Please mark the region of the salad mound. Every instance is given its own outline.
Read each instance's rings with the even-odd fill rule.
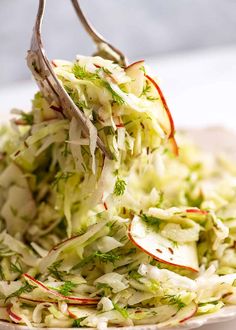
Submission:
[[[128,326],[147,324],[157,324],[161,327],[177,325],[196,315],[216,312],[226,304],[236,304],[236,255],[235,251],[236,231],[236,165],[224,157],[207,153],[197,148],[182,135],[178,136],[181,148],[176,145],[174,123],[158,81],[148,73],[143,61],[136,62],[125,69],[110,61],[97,57],[86,57],[78,56],[75,62],[56,60],[52,63],[57,76],[76,105],[92,122],[89,138],[84,137],[80,127],[75,119],[67,120],[58,104],[49,104],[39,91],[33,99],[31,113],[15,109],[16,118],[12,120],[11,127],[1,127],[0,135],[0,320],[33,327],[89,327],[104,329],[109,326]],[[95,145],[99,136],[112,154],[112,159],[107,159]]]

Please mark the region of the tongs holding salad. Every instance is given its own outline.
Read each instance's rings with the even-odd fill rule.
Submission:
[[[39,5],[36,19],[33,31],[30,50],[28,51],[27,60],[28,65],[38,85],[40,90],[51,106],[52,109],[59,112],[63,116],[69,119],[75,117],[79,122],[83,133],[86,138],[90,137],[93,124],[76,105],[68,94],[63,86],[58,79],[49,60],[46,56],[41,37],[41,27],[43,19],[46,2],[46,0],[39,0]],[[79,18],[86,30],[91,36],[93,40],[96,44],[98,49],[98,53],[104,57],[111,59],[121,65],[126,66],[126,58],[122,53],[109,43],[98,33],[95,30],[88,21],[83,13],[77,0],[72,0],[73,5]],[[97,135],[97,145],[106,156],[111,159],[113,157],[110,151],[105,146],[101,139]]]

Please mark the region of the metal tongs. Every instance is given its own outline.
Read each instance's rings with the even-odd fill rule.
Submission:
[[[70,119],[74,117],[77,119],[82,130],[83,135],[88,138],[90,135],[90,128],[94,125],[75,104],[66,91],[54,72],[53,68],[45,53],[41,37],[41,27],[43,19],[46,0],[39,0],[39,5],[36,19],[33,31],[30,50],[28,51],[27,58],[27,63],[43,95],[47,100],[53,109],[60,110],[64,117]],[[122,53],[103,38],[92,26],[86,18],[81,9],[78,0],[71,0],[75,10],[83,26],[89,35],[90,35],[97,46],[97,54],[103,57],[114,61],[122,66],[126,66],[126,58]],[[98,136],[97,138],[97,145],[107,158],[113,158],[111,153]]]

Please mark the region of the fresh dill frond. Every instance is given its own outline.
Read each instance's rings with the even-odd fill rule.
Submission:
[[[86,70],[85,67],[80,66],[79,64],[75,63],[72,69],[73,74],[74,74],[77,79],[88,80],[95,80],[100,79],[98,73],[93,73]]]
[[[26,124],[31,126],[32,124],[33,126],[34,118],[34,117],[32,113],[27,113],[23,111],[22,110],[20,114],[21,116],[21,120]]]
[[[113,263],[121,258],[120,257],[120,256],[116,254],[112,251],[105,253],[99,252],[101,251],[96,251],[94,255],[96,259],[97,257],[99,260],[100,261],[104,263],[110,262]]]
[[[115,184],[113,193],[117,196],[122,196],[124,194],[126,187],[126,182],[122,179],[121,179],[118,177]]]
[[[114,102],[120,105],[124,104],[125,103],[122,97],[115,91],[113,89],[109,83],[104,79],[101,78],[98,73],[100,71],[99,70],[94,73],[88,71],[83,67],[78,64],[74,64],[72,71],[77,79],[86,80],[92,81],[93,82],[99,86],[106,88],[110,93]],[[105,71],[103,70],[105,73],[106,69],[105,68]]]
[[[63,285],[58,288],[57,287],[57,291],[61,294],[65,296],[69,296],[72,292],[73,290],[77,285],[77,284],[70,281],[65,281],[65,283]]]
[[[140,96],[141,97],[142,96],[146,96],[148,92],[149,93],[151,90],[151,85],[147,83],[146,83],[144,87],[143,86],[143,90]]]
[[[146,71],[144,66],[142,66],[138,69],[144,72],[145,75],[146,73]]]
[[[120,256],[116,254],[112,251],[105,253],[99,252],[101,251],[97,251],[92,254],[88,256],[83,259],[76,265],[72,268],[75,269],[81,268],[83,267],[89,263],[98,261],[103,263],[107,263],[109,262],[113,263],[121,258],[120,257]]]
[[[157,97],[149,96],[145,97],[148,99],[146,100],[152,101],[156,101],[160,98]]]
[[[21,264],[20,265],[19,260],[18,260],[14,263],[10,262],[10,269],[12,272],[22,274],[23,272]]]
[[[141,94],[140,93],[140,97],[145,96],[146,96],[146,99],[150,101],[155,101],[159,99],[158,97],[155,97],[147,94],[151,92],[151,86],[147,81],[145,85],[143,88],[143,90]]]
[[[149,216],[145,214],[141,214],[140,216],[142,220],[148,224],[149,225],[154,226],[156,230],[159,230],[160,228],[161,220],[158,218],[151,216]]]
[[[55,176],[54,182],[52,184],[53,189],[55,186],[58,190],[58,186],[61,181],[67,181],[70,177],[74,175],[74,173],[72,172],[58,172]]]
[[[63,277],[67,274],[65,273],[67,272],[59,270],[60,267],[63,261],[64,260],[60,260],[55,262],[49,267],[48,266],[48,271],[51,276],[52,274],[52,276],[60,281],[63,281]]]
[[[163,301],[171,305],[176,305],[178,309],[178,311],[186,306],[186,304],[181,300],[180,295],[166,295],[162,298],[162,302]]]
[[[25,283],[21,288],[11,294],[7,297],[6,296],[5,302],[11,298],[15,297],[19,297],[20,296],[24,293],[29,293],[36,287],[29,284],[30,283]]]
[[[110,93],[112,97],[113,101],[119,105],[123,105],[125,102],[123,98],[115,91],[113,89],[107,81],[103,80],[102,83],[103,87],[105,87]]]
[[[82,327],[81,322],[85,319],[87,318],[85,317],[80,317],[82,318],[75,319],[73,322],[72,327],[74,328],[78,328]]]

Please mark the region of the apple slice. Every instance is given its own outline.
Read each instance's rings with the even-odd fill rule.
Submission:
[[[6,310],[9,316],[9,317],[13,322],[18,323],[22,321],[22,318],[16,314],[16,313],[12,311],[12,305],[8,305],[10,306],[7,306]]]
[[[170,327],[179,325],[185,322],[191,318],[196,314],[198,308],[196,303],[195,302],[191,302],[190,304],[179,310],[175,316],[168,320],[164,322],[158,324],[158,328],[166,327]]]
[[[157,82],[152,78],[149,75],[145,74],[146,79],[149,81],[155,90],[157,95],[153,94],[156,96],[159,96],[161,100],[164,109],[164,113],[160,113],[160,118],[162,127],[165,132],[168,136],[169,140],[171,144],[172,150],[175,155],[178,155],[178,146],[177,144],[174,136],[175,132],[175,127],[173,119],[170,111],[163,93]],[[154,92],[152,89],[151,91],[152,95]]]
[[[46,292],[51,295],[53,295],[72,304],[91,305],[95,305],[99,302],[100,298],[80,297],[69,296],[65,296],[57,291],[53,289],[48,287],[41,282],[37,280],[28,274],[24,273],[23,276],[27,281],[41,289],[42,289],[42,291]]]
[[[144,61],[142,60],[135,62],[128,66],[125,70],[127,75],[132,79],[130,83],[128,84],[129,88],[129,92],[137,96],[140,96],[143,91],[145,79],[145,74],[143,69],[142,68],[144,65]]]
[[[55,300],[51,299],[36,299],[29,297],[25,296],[21,296],[18,298],[22,301],[26,302],[30,304],[30,303],[35,304],[45,303],[45,304],[49,303],[47,304],[51,304],[55,303]]]
[[[135,216],[131,222],[128,234],[131,241],[139,248],[151,256],[156,260],[174,266],[187,269],[197,273],[199,269],[196,245],[194,242],[179,244],[175,246],[172,241],[164,237],[147,224],[139,217]]]
[[[207,215],[209,212],[208,211],[199,209],[197,208],[192,208],[190,209],[190,208],[185,210],[187,211],[185,212],[194,214]]]

